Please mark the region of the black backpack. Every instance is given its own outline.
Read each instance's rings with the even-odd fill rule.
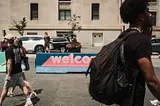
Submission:
[[[108,105],[115,104],[113,103],[121,104],[121,103],[124,99],[126,91],[136,83],[136,77],[135,77],[133,85],[130,81],[130,74],[128,70],[128,67],[125,61],[123,50],[123,45],[126,38],[130,35],[134,33],[139,33],[135,30],[128,29],[120,34],[118,38],[109,44],[104,46],[103,47],[96,57],[92,59],[86,73],[86,77],[88,74],[90,70],[90,75],[89,92],[90,94],[95,100],[105,104]],[[133,96],[135,88],[136,87],[132,88],[132,96]],[[137,69],[136,75],[137,77],[138,71]],[[134,100],[131,100],[131,105],[133,101]]]

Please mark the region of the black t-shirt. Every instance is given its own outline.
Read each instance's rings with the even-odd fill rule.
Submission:
[[[132,34],[126,39],[124,47],[124,52],[125,58],[129,63],[135,67],[138,67],[136,68],[140,71],[140,75],[139,73],[137,80],[136,94],[136,101],[141,102],[145,101],[144,100],[145,92],[145,80],[141,70],[138,64],[138,60],[141,58],[145,57],[149,59],[151,58],[152,50],[151,43],[150,39],[146,36],[142,34],[137,31],[137,33]]]
[[[49,43],[50,41],[50,37],[49,36],[45,36],[44,39],[45,43]]]
[[[11,46],[10,46],[6,49],[5,54],[6,52],[6,60],[11,59],[12,59],[12,67],[11,74],[13,74],[17,73],[22,72],[21,65],[21,59],[20,52],[20,48],[17,47],[13,45]]]

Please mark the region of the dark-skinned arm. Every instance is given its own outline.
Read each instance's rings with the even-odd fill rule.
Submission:
[[[153,65],[152,64],[151,59],[145,58],[146,57],[138,59],[138,63],[142,71],[146,82],[149,89],[155,97],[159,100],[160,100],[160,82],[157,77],[154,71]]]

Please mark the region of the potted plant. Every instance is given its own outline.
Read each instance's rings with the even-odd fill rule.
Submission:
[[[66,46],[68,52],[81,52],[81,48],[82,46],[80,42],[77,42],[77,41],[76,37],[72,37],[71,36],[70,41]]]

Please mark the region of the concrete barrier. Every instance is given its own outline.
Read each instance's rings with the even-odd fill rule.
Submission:
[[[96,55],[96,53],[37,53],[36,56],[36,73],[65,73],[74,72],[72,73],[77,72],[86,72],[86,71],[91,60],[92,57],[93,59]]]
[[[2,64],[6,62],[6,59],[5,52],[0,52],[0,73],[2,73],[6,72],[6,65],[1,66],[3,65]]]

